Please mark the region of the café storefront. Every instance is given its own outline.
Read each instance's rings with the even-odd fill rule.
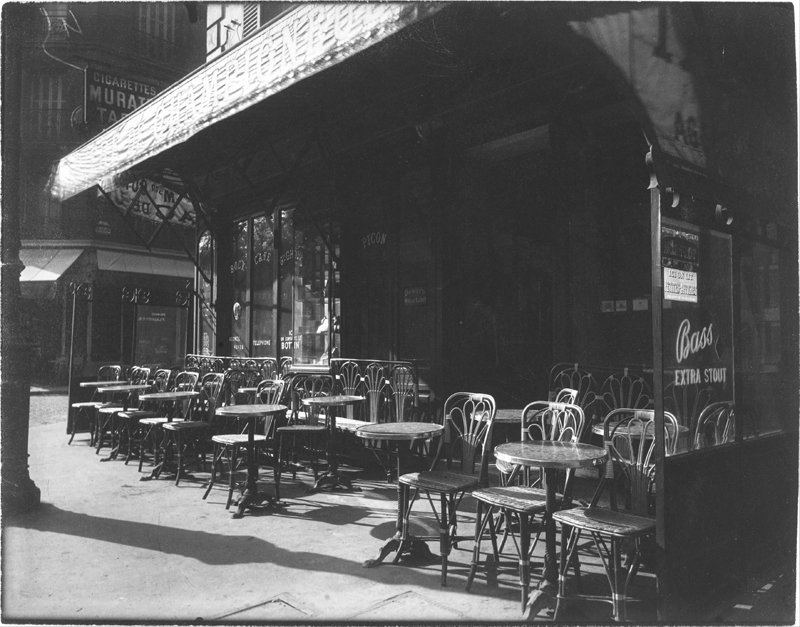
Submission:
[[[194,353],[288,359],[297,367],[325,369],[334,357],[411,360],[418,365],[421,379],[440,398],[463,388],[493,394],[506,408],[547,396],[553,364],[646,374],[658,421],[674,399],[736,402],[735,436],[726,444],[667,457],[659,445],[657,502],[660,616],[664,621],[689,621],[694,608],[739,585],[776,555],[794,550],[797,472],[797,282],[796,128],[782,106],[794,97],[782,77],[794,77],[791,24],[780,11],[767,15],[762,55],[751,57],[743,29],[760,7],[737,6],[735,11],[674,5],[533,5],[526,3],[458,3],[446,5],[303,5],[191,75],[61,162],[55,189],[62,197],[140,177],[165,177],[196,207],[198,227]]]

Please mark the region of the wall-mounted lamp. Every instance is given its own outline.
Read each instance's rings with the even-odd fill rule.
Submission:
[[[716,204],[715,214],[717,222],[725,226],[730,226],[733,222],[733,216],[728,209],[728,208],[720,204]]]

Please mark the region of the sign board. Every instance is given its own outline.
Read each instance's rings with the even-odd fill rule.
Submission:
[[[126,211],[131,203],[135,199],[130,215],[161,224],[163,218],[168,218],[171,224],[188,228],[195,228],[196,218],[194,208],[190,200],[184,196],[176,206],[179,195],[159,183],[145,179],[141,179],[121,186],[107,192],[107,195],[118,208]],[[98,197],[103,196],[102,192],[98,190]]]
[[[86,71],[86,123],[92,128],[107,128],[155,96],[161,91],[160,87],[152,83],[135,80],[126,77],[115,71],[107,71],[90,67]]]
[[[698,303],[699,241],[699,236],[694,233],[665,226],[662,226],[662,258],[664,293],[664,300],[671,300]]]
[[[410,287],[404,289],[404,306],[408,306],[425,305],[427,302],[427,293],[425,287]]]

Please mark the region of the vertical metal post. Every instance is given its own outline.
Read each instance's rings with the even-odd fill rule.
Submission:
[[[661,251],[661,192],[654,167],[652,147],[645,158],[650,174],[651,268],[651,283],[653,367],[653,378],[655,433],[656,535],[656,542],[660,554],[665,561],[667,557],[665,547],[665,523],[666,517],[665,500],[665,460],[663,382],[663,281]],[[659,619],[663,619],[663,615],[667,593],[669,573],[668,565],[664,564],[659,570],[657,581]]]
[[[72,410],[72,405],[75,400],[73,397],[73,373],[74,351],[75,320],[76,316],[76,307],[78,286],[71,283],[73,299],[72,306],[71,329],[68,368],[68,410],[67,433],[71,432],[72,426],[72,422],[74,418]]]
[[[273,283],[272,287],[273,303],[273,334],[274,350],[277,366],[280,372],[281,360],[280,319],[281,302],[280,293],[280,264],[282,231],[281,218],[282,211],[278,207],[274,207],[272,212],[273,230]]]

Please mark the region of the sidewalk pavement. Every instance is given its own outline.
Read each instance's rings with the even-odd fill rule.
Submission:
[[[516,560],[507,560],[480,570],[470,593],[464,590],[473,542],[464,543],[452,552],[447,587],[440,587],[440,565],[385,565],[365,570],[361,562],[376,556],[384,541],[395,532],[396,486],[382,481],[380,472],[364,472],[356,482],[361,490],[306,494],[311,475],[284,475],[280,493],[287,506],[234,520],[224,507],[227,489],[224,479],[203,502],[204,473],[177,486],[168,478],[141,483],[136,461],[126,466],[121,459],[104,463],[88,445],[88,435],[80,434],[70,446],[63,421],[31,422],[29,450],[31,477],[42,492],[42,506],[32,513],[3,517],[3,622],[174,622],[245,624],[412,622],[421,623],[521,623]],[[786,615],[787,579],[773,578],[721,610],[711,623],[779,624],[770,619]],[[655,624],[655,577],[642,572],[630,591],[647,602],[629,605],[629,615],[638,624]],[[609,605],[594,603],[567,604],[563,620],[595,625],[610,620]],[[415,532],[437,534],[437,524],[424,501],[416,504]],[[584,563],[584,587],[605,591],[606,583],[597,563]],[[544,608],[532,621],[550,621],[553,608]],[[272,472],[262,470],[264,490],[271,491]],[[531,562],[534,575],[541,564],[541,546]],[[471,515],[464,516],[461,529],[469,533],[473,527]],[[474,512],[474,504],[464,503],[463,511]]]

